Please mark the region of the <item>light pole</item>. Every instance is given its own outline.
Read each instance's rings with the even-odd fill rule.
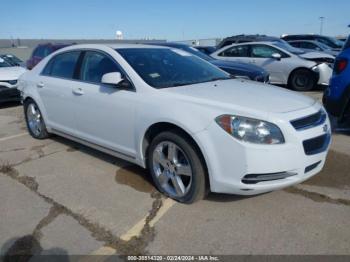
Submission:
[[[320,18],[319,16],[320,22],[320,35],[324,34],[323,33],[323,25],[325,17],[321,16]]]

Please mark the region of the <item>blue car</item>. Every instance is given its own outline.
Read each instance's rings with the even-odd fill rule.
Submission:
[[[343,122],[350,119],[350,55],[350,37],[349,37],[343,48],[342,52],[337,56],[334,66],[333,75],[331,79],[329,88],[325,90],[323,98],[323,102],[328,112],[339,119],[339,122]]]
[[[157,45],[171,47],[183,50],[187,52],[197,56],[211,63],[230,74],[237,78],[242,78],[265,83],[269,83],[269,75],[267,71],[260,67],[253,65],[239,62],[225,61],[218,60],[211,57],[192,47],[185,44],[179,43],[174,43],[169,42],[165,43],[158,43],[154,45]]]

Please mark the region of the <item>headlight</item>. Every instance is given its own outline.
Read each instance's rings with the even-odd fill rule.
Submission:
[[[5,81],[7,82],[12,85],[13,85],[17,84],[17,80],[8,80],[10,81]]]
[[[237,139],[241,141],[253,143],[258,144],[283,144],[285,141],[282,133],[280,129],[275,125],[271,123],[256,119],[239,116],[223,115],[216,118],[216,121],[220,127]]]

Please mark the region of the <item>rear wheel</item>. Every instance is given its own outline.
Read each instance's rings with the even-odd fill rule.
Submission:
[[[176,200],[185,203],[191,203],[204,198],[206,194],[206,173],[205,168],[200,158],[199,153],[191,141],[184,136],[183,136],[171,131],[161,133],[154,138],[148,151],[148,164],[153,180],[159,191]]]
[[[292,89],[298,91],[309,91],[313,89],[315,87],[316,83],[316,78],[314,74],[314,73],[307,69],[298,69],[292,73],[289,79],[288,86]]]
[[[40,110],[38,106],[32,99],[29,99],[24,102],[24,111],[27,127],[29,132],[31,136],[37,139],[44,139],[48,137],[49,137],[49,133],[47,131],[45,123]]]

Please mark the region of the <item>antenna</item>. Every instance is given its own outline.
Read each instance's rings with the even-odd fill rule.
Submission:
[[[320,22],[320,35],[324,34],[323,33],[323,26],[325,18],[326,17],[321,16],[320,18],[319,16]]]

